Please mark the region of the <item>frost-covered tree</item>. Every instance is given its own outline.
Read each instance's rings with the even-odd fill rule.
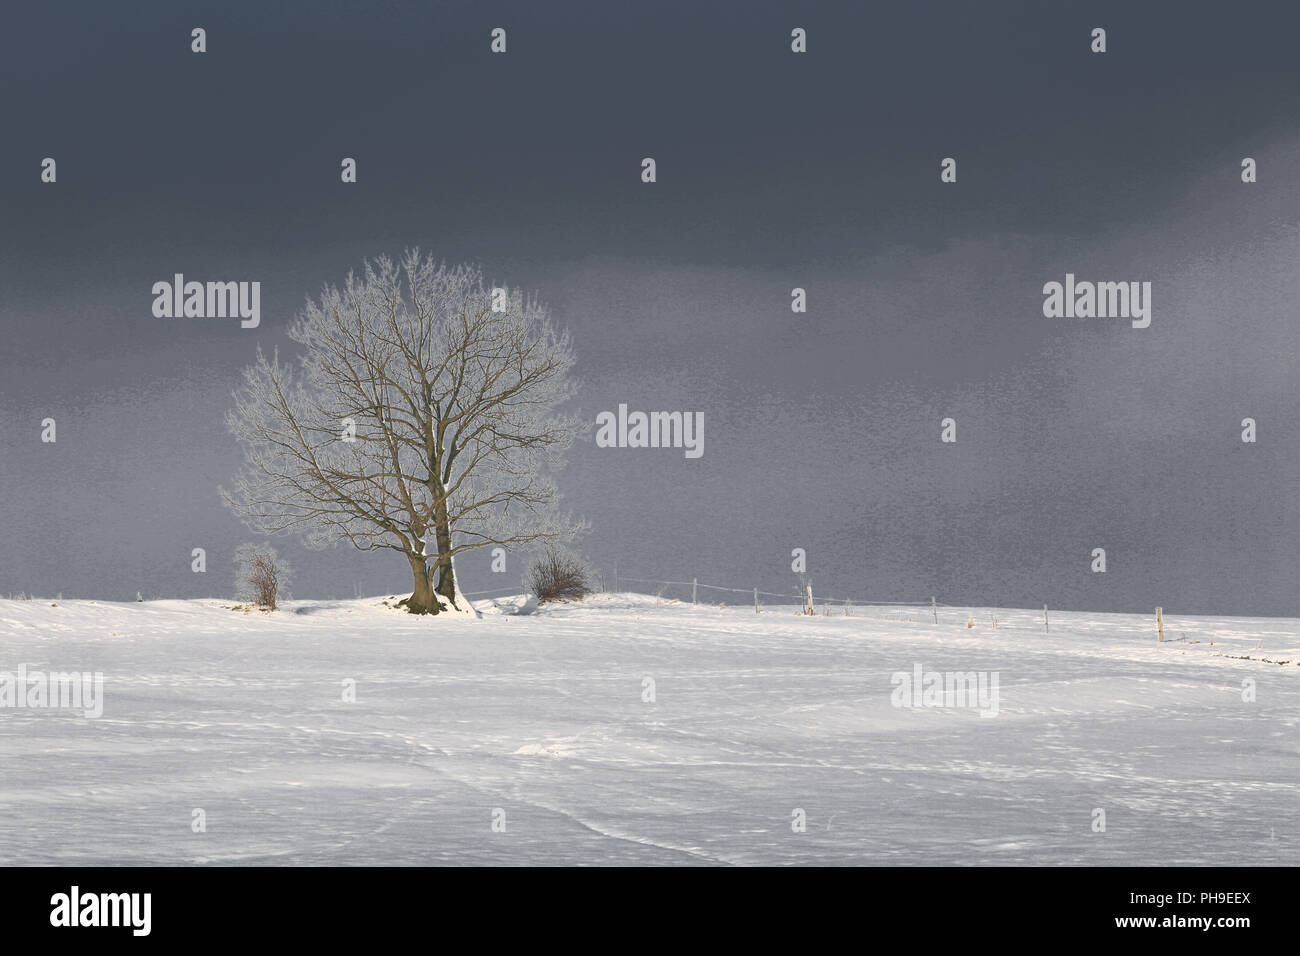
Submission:
[[[296,369],[260,352],[245,374],[226,422],[245,450],[245,466],[224,499],[251,527],[262,533],[302,532],[309,546],[322,547],[344,539],[361,550],[390,549],[405,555],[413,575],[413,594],[403,603],[414,613],[436,613],[459,604],[453,557],[474,548],[571,538],[580,525],[558,512],[553,474],[582,425],[576,417],[558,410],[573,394],[571,343],[568,334],[553,327],[546,307],[516,291],[487,288],[480,270],[466,266],[449,268],[409,250],[398,264],[386,257],[366,263],[360,276],[350,273],[342,289],[329,286],[299,314],[288,335],[305,350]]]

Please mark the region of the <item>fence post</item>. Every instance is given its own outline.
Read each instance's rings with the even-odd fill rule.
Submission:
[[[758,592],[756,586],[754,589],[754,606],[756,614],[759,613]]]
[[[693,577],[692,588],[692,603],[695,604],[697,603],[697,579]]]
[[[1163,632],[1162,609],[1161,607],[1156,607],[1156,616],[1158,632],[1158,641],[1163,643]]]
[[[1044,617],[1045,633],[1050,633],[1050,629],[1048,615],[1048,607],[1045,603],[1044,608]]]
[[[804,610],[805,614],[812,615],[815,613],[813,604],[812,588],[810,582],[806,587],[805,609]]]
[[[936,599],[933,595],[931,601],[932,607],[933,622],[937,625],[937,610]]]

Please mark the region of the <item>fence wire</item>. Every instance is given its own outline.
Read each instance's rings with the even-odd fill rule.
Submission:
[[[626,581],[638,583],[700,588],[720,591],[789,599],[793,597],[797,602],[805,601],[806,594],[798,589],[785,593],[770,592],[751,588],[739,588],[713,585],[696,581],[675,581],[630,577],[620,574],[616,577],[618,583]],[[929,599],[922,601],[880,601],[861,598],[847,598],[821,594],[814,589],[813,597],[815,601],[866,606],[931,607],[951,607],[941,602],[933,602]]]
[[[797,589],[785,593],[773,592],[751,588],[740,588],[717,585],[696,581],[678,581],[632,577],[617,574],[616,584],[627,582],[666,586],[691,587],[752,596],[770,597],[803,602],[806,596],[804,592]],[[942,602],[922,601],[883,601],[860,598],[847,598],[821,594],[814,591],[814,601],[862,606],[903,607],[953,607]],[[520,593],[522,585],[492,589],[461,592],[467,597],[507,593]]]

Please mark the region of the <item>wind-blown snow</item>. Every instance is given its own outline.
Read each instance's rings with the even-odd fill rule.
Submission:
[[[0,709],[0,864],[870,863],[899,864],[1294,864],[1300,844],[1300,641],[1294,619],[1166,618],[1166,644],[1156,644],[1153,616],[1054,613],[1045,636],[1039,611],[999,611],[942,609],[936,626],[928,609],[854,609],[851,617],[797,617],[792,610],[690,606],[639,595],[603,595],[582,604],[521,609],[522,599],[477,604],[483,617],[415,618],[372,601],[291,602],[273,614],[237,611],[220,601],[0,601],[0,670],[103,671],[105,712],[99,720],[60,710]],[[924,670],[999,672],[999,714],[986,719],[970,708],[894,708],[892,673]],[[1093,809],[1106,810],[1106,832],[1093,832]],[[791,830],[796,807],[806,812],[807,832]],[[207,832],[191,831],[195,808],[204,810]],[[356,703],[343,701],[343,681],[356,681]],[[494,809],[504,810],[505,832],[492,832]],[[1256,700],[1243,701],[1245,679],[1254,679]]]

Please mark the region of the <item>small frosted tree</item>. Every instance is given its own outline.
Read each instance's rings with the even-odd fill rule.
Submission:
[[[235,551],[236,578],[236,597],[275,611],[279,598],[286,588],[292,575],[291,568],[271,546],[246,543],[239,546]]]
[[[296,369],[260,352],[247,370],[226,423],[244,448],[245,466],[223,498],[253,529],[266,534],[301,532],[309,546],[321,547],[343,540],[362,550],[390,549],[406,557],[413,576],[413,594],[403,602],[412,613],[436,613],[458,603],[454,557],[474,548],[570,538],[580,526],[557,511],[558,493],[552,477],[582,423],[557,409],[573,395],[570,337],[552,325],[547,308],[515,291],[490,289],[476,267],[444,267],[410,250],[397,265],[387,257],[366,263],[360,276],[350,273],[342,289],[329,286],[299,314],[288,335],[305,350]]]

